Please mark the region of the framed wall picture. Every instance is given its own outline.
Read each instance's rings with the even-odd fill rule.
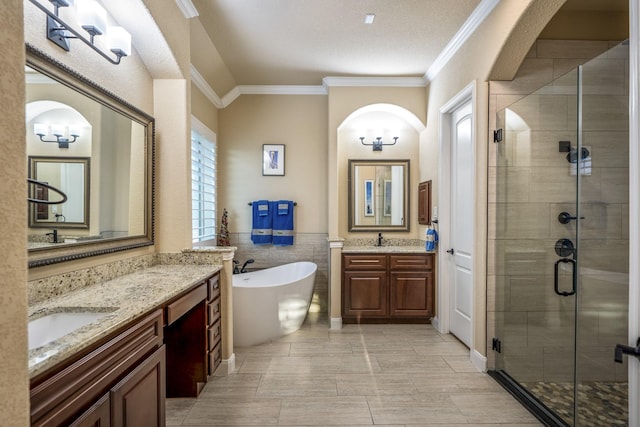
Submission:
[[[374,216],[374,181],[370,179],[366,179],[364,182],[364,217],[370,217]]]
[[[392,213],[392,180],[384,180],[384,184],[383,211],[383,215],[390,217]]]
[[[285,148],[284,144],[263,144],[263,166],[262,175],[267,176],[285,176]]]

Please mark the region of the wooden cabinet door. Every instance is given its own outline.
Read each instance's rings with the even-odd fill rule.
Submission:
[[[165,427],[165,346],[163,345],[140,364],[130,373],[111,389],[110,395],[111,399],[111,418],[113,427]]]
[[[111,425],[110,416],[110,403],[109,394],[106,394],[93,405],[75,421],[68,427],[108,427]]]
[[[428,225],[431,223],[431,181],[420,182],[418,189],[418,220],[419,224]]]
[[[361,271],[352,272],[344,272],[343,305],[343,312],[345,317],[388,316],[388,289],[386,277],[386,271],[373,271],[369,272]]]
[[[390,276],[391,280],[390,287],[391,294],[390,301],[390,315],[393,317],[424,317],[428,318],[433,316],[433,276],[432,272],[392,272]]]

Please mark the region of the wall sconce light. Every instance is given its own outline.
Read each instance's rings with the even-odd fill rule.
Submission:
[[[38,135],[41,141],[51,143],[58,143],[59,148],[69,148],[69,143],[75,142],[80,135],[80,131],[77,127],[69,126],[67,127],[60,124],[54,124],[50,126],[46,124],[34,124],[34,133]],[[45,137],[49,136],[52,135],[56,139],[45,139]],[[67,130],[69,135],[67,138]]]
[[[385,143],[382,141],[382,137],[377,137],[370,143],[365,143],[364,141],[365,137],[360,137],[359,139],[363,145],[368,145],[372,146],[373,151],[382,151],[383,144],[384,145],[395,145],[399,137],[393,137],[394,142],[392,143]]]
[[[131,36],[121,27],[107,27],[107,14],[104,8],[94,0],[49,0],[54,6],[54,13],[36,0],[29,0],[33,4],[47,15],[47,38],[64,50],[69,51],[70,47],[69,39],[78,39],[82,41],[110,62],[114,64],[119,64],[122,57],[130,55],[131,51]],[[89,35],[89,40],[59,17],[59,8],[72,6],[77,1],[78,23]],[[94,36],[106,34],[108,49],[115,55],[115,59],[110,56],[94,44]]]

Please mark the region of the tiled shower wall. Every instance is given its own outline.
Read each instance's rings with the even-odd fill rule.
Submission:
[[[584,80],[583,145],[590,149],[592,156],[592,174],[582,177],[582,199],[581,256],[582,262],[579,331],[579,375],[582,380],[626,380],[626,366],[611,363],[616,342],[626,342],[628,286],[628,105],[627,97],[628,67],[626,46],[607,50],[618,43],[603,41],[562,41],[538,40],[512,82],[490,82],[490,129],[496,129],[496,112],[508,107],[524,120],[515,129],[507,130],[504,143],[489,145],[488,337],[490,350],[492,337],[499,337],[503,344],[501,357],[489,350],[489,367],[503,369],[520,381],[571,381],[572,373],[574,297],[563,298],[555,294],[553,288],[553,266],[558,257],[553,249],[557,239],[575,235],[575,222],[565,225],[559,223],[556,216],[564,210],[574,214],[575,182],[571,179],[566,154],[558,152],[558,141],[567,140],[576,145],[576,72],[561,78],[565,73],[599,55],[608,52],[585,67]],[[554,83],[523,99],[555,79]]]

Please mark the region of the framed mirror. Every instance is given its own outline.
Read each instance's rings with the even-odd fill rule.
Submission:
[[[61,200],[54,190],[61,190],[68,199],[62,204],[29,203],[28,233],[29,263],[30,268],[146,246],[153,244],[154,124],[153,118],[28,44],[26,45],[26,144],[29,161],[29,177],[50,186],[51,190],[36,184],[30,184],[28,198],[55,201]]]
[[[409,160],[348,160],[348,209],[349,231],[409,231]]]
[[[50,194],[49,187],[38,185],[31,185],[32,194],[29,196],[33,199],[45,201],[48,203],[29,203],[29,228],[46,228],[89,229],[90,200],[89,195],[90,171],[90,158],[48,157],[29,156],[28,177],[58,189],[67,197],[63,203],[54,203],[61,199],[60,195]]]

